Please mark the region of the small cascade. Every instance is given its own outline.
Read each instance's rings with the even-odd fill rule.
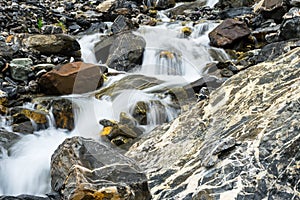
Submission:
[[[220,1],[218,0],[207,0],[206,6],[212,7],[216,6],[214,5],[216,4]]]
[[[59,144],[63,142],[67,135],[64,131],[55,129],[48,129],[24,136],[8,150],[7,154],[2,157],[0,164],[0,175],[1,179],[0,186],[0,194],[11,195],[29,194],[36,195],[46,194],[51,191],[50,182],[50,162],[51,156]]]
[[[100,41],[100,37],[105,34],[97,33],[96,34],[90,35],[86,35],[84,36],[78,41],[81,47],[81,50],[83,61],[87,63],[97,63],[96,57],[95,56],[94,47],[96,43]]]

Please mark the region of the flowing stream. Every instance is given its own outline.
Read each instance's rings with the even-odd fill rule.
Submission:
[[[164,107],[169,121],[175,118],[179,111],[169,106],[170,102],[169,98],[160,98],[146,91],[127,90],[122,92],[117,97],[112,100],[108,97],[96,99],[93,94],[71,95],[63,97],[71,100],[74,104],[75,122],[75,128],[72,132],[56,128],[51,115],[48,118],[50,126],[48,129],[34,132],[35,134],[25,135],[7,151],[3,151],[0,162],[0,195],[18,195],[23,194],[42,195],[51,192],[50,181],[50,164],[51,156],[55,150],[67,137],[71,137],[77,135],[92,138],[99,140],[99,136],[102,126],[98,123],[100,119],[111,119],[118,120],[121,112],[125,112],[131,114],[133,105],[140,101],[149,101],[153,100],[160,101]],[[183,84],[197,80],[203,74],[202,69],[206,63],[214,61],[209,53],[208,37],[207,33],[217,25],[206,21],[205,23],[192,27],[193,31],[189,38],[185,38],[179,30],[183,27],[177,23],[167,23],[154,27],[142,27],[135,33],[144,37],[147,45],[144,54],[143,64],[141,68],[132,73],[137,74],[141,74],[158,78],[163,80],[170,85],[178,85]],[[93,48],[95,42],[99,41],[99,34],[96,34],[82,37],[79,42],[82,49],[83,61],[91,63],[96,63]],[[146,132],[162,122],[158,114],[160,108],[153,104],[151,105],[147,123],[145,127]],[[111,78],[104,87],[128,75],[124,74]],[[1,119],[0,122],[3,128],[6,121]]]

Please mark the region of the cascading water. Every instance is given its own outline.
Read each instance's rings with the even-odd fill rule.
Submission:
[[[128,90],[120,91],[119,95],[113,99],[107,96],[103,96],[100,100],[95,98],[93,93],[80,95],[73,95],[62,97],[70,100],[74,103],[75,129],[70,131],[55,128],[55,124],[50,110],[48,117],[49,123],[49,128],[45,130],[37,131],[30,135],[25,135],[7,151],[3,150],[0,156],[0,195],[13,195],[26,194],[43,195],[51,191],[50,182],[50,162],[51,156],[54,151],[66,138],[78,135],[85,137],[99,139],[99,133],[103,127],[98,122],[102,119],[108,119],[119,120],[120,113],[124,112],[131,115],[137,102],[142,101],[148,104],[149,108],[147,115],[147,126],[144,127],[147,132],[157,125],[167,121],[173,120],[178,114],[178,110],[172,107],[172,102],[168,96],[162,97],[149,93],[151,90],[178,85],[182,85],[197,80],[201,76],[205,64],[213,60],[209,53],[209,48],[207,34],[215,25],[210,23],[200,24],[193,27],[193,31],[190,38],[184,38],[180,31],[182,27],[180,24],[168,24],[170,23],[154,27],[142,27],[135,33],[144,37],[146,41],[146,46],[142,68],[133,73],[153,76],[166,82],[153,88],[148,88],[141,91],[133,90]],[[94,43],[98,41],[101,34],[96,34],[82,37],[80,41],[84,62],[96,63],[93,48]],[[111,83],[127,75],[125,74],[112,77],[104,87],[106,87]],[[3,128],[7,121],[1,118],[0,124]]]

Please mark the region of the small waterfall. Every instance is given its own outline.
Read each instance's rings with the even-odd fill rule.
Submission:
[[[214,5],[216,4],[220,1],[218,0],[207,0],[206,6],[212,7],[216,6]]]
[[[100,41],[100,37],[105,34],[97,33],[96,34],[88,35],[83,36],[79,41],[78,39],[79,44],[80,44],[83,61],[87,63],[97,63],[96,57],[95,56],[94,47],[96,43]]]
[[[20,140],[10,148],[5,156],[1,159],[0,166],[0,175],[1,179],[0,184],[0,194],[11,195],[29,194],[36,195],[46,194],[51,191],[50,182],[50,160],[52,154],[57,147],[67,136],[65,131],[54,129],[48,129],[46,130],[40,131],[33,134],[23,136]]]

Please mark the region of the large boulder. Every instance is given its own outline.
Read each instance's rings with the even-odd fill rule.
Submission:
[[[147,177],[136,164],[135,161],[124,156],[111,148],[97,142],[91,139],[87,139],[80,137],[74,137],[65,140],[57,149],[52,156],[51,161],[51,185],[53,190],[60,193],[64,199],[105,199],[109,200],[118,199],[147,200],[152,198],[148,188]]]
[[[106,63],[109,67],[121,71],[129,71],[142,64],[143,56],[144,51],[146,44],[145,40],[140,36],[135,35],[130,32],[124,32],[124,33],[117,35],[112,36],[104,39],[96,45],[94,49],[96,56],[97,62],[101,61],[102,63]]]
[[[41,53],[42,54],[63,54],[61,55],[80,57],[80,46],[76,39],[74,37],[67,35],[61,34],[58,34],[54,35],[34,35],[30,36],[26,39],[25,43],[29,49],[32,49],[37,51]]]
[[[52,70],[42,76],[39,81],[40,90],[46,94],[53,95],[60,95],[76,93],[83,93],[92,91],[102,86],[103,82],[103,78],[104,68],[98,65],[85,63],[81,62],[76,62],[72,63],[68,63],[58,68]]]
[[[164,124],[142,138],[130,148],[126,155],[136,159],[146,171],[149,177],[149,184],[154,199],[239,199],[298,199],[300,188],[299,181],[300,177],[299,164],[300,157],[299,150],[300,140],[299,133],[300,103],[299,105],[300,93],[299,81],[300,71],[299,47],[270,61],[261,63],[245,70],[230,78],[219,88],[210,94],[209,100],[201,101],[170,124]]]
[[[211,45],[218,47],[224,47],[222,48],[230,47],[234,46],[236,43],[249,36],[251,32],[249,28],[247,27],[246,23],[233,19],[227,19],[222,22],[222,23],[209,33],[209,37]]]

